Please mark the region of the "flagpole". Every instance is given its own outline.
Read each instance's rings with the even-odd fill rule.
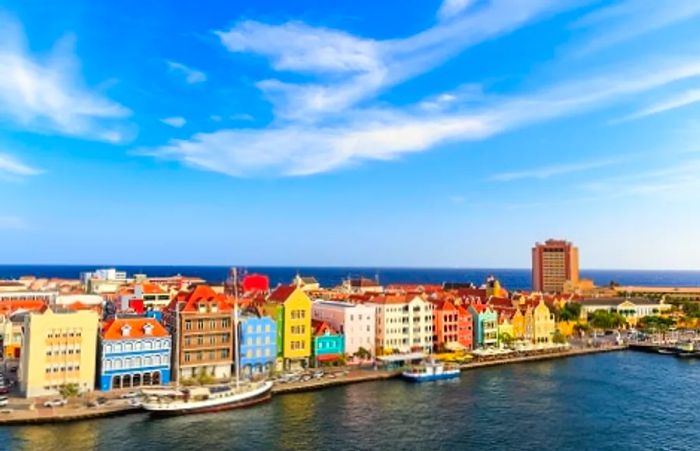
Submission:
[[[240,388],[240,343],[239,322],[238,299],[238,290],[237,269],[233,267],[234,299],[234,320],[235,342],[234,346],[235,348],[234,352],[235,356],[235,366],[236,388]]]

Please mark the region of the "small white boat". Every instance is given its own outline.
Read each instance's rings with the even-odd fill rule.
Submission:
[[[189,414],[215,412],[250,406],[271,399],[272,382],[265,381],[260,383],[242,384],[238,388],[234,385],[224,385],[205,387],[186,387],[175,389],[143,389],[145,399],[140,406],[152,415],[159,416],[171,416]]]
[[[443,363],[432,361],[421,365],[413,367],[409,370],[403,372],[402,377],[407,380],[414,382],[421,382],[441,380],[457,378],[460,376],[460,368],[447,368]]]

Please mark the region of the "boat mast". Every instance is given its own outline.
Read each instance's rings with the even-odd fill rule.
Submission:
[[[232,270],[233,274],[234,294],[234,321],[235,341],[234,346],[235,362],[235,366],[236,388],[239,388],[240,384],[240,342],[239,323],[238,300],[238,288],[237,269],[234,267]]]

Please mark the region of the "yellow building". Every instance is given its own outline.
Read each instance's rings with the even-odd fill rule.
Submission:
[[[514,327],[511,319],[506,315],[500,315],[498,325],[497,327],[499,340],[499,344],[501,344],[500,341],[502,337],[508,336],[515,339]]]
[[[290,368],[295,364],[303,363],[307,364],[312,351],[311,333],[311,321],[312,317],[311,313],[312,301],[300,287],[292,285],[279,287],[271,293],[265,306],[266,313],[277,321],[277,340],[278,356],[282,358],[282,362],[285,368]]]
[[[516,308],[516,311],[511,320],[512,328],[513,332],[513,336],[516,340],[520,340],[525,338],[525,317],[523,313],[520,308]]]
[[[556,330],[556,324],[554,316],[550,311],[543,299],[540,299],[539,303],[535,306],[529,305],[525,314],[525,338],[531,341],[535,344],[546,344],[552,342],[552,338]]]
[[[0,335],[2,336],[3,358],[6,359],[16,359],[20,355],[22,343],[22,323],[13,322],[10,318],[5,315],[0,315]]]
[[[95,385],[95,375],[98,323],[98,314],[91,310],[72,311],[47,308],[43,313],[33,312],[24,315],[24,336],[19,374],[21,391],[24,396],[31,397],[56,394],[62,385],[76,384],[81,392],[92,391]]]

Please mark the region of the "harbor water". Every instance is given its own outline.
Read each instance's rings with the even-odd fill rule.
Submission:
[[[511,365],[467,371],[458,380],[413,384],[398,380],[364,383],[306,393],[277,396],[269,403],[248,409],[166,419],[151,419],[144,414],[65,424],[0,428],[0,446],[7,449],[64,451],[90,449],[110,451],[143,449],[156,450],[238,450],[256,449],[305,450],[442,449],[607,450],[698,449],[700,411],[696,388],[700,380],[700,361],[687,361],[667,356],[622,351],[550,361]]]

